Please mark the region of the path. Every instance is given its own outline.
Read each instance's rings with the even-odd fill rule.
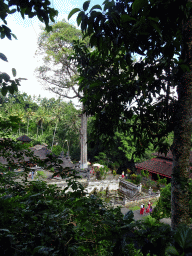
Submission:
[[[140,215],[140,210],[136,210],[132,212],[134,213],[134,218],[137,222],[137,220],[140,220],[144,217],[150,215],[145,213],[142,215]],[[171,225],[171,219],[169,218],[164,218],[159,221],[162,223]],[[121,211],[123,214],[124,215],[130,210],[127,208],[121,208]]]

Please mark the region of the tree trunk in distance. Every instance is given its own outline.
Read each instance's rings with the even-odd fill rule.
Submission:
[[[29,117],[27,120],[27,136],[28,134],[29,122]]]
[[[80,167],[81,169],[85,169],[88,168],[87,161],[87,118],[86,113],[82,113],[81,120],[81,154]],[[83,109],[84,111],[84,108]]]
[[[56,131],[57,127],[57,125],[58,121],[57,120],[56,125],[54,131],[53,139],[52,143],[51,152],[53,147]]]
[[[43,134],[43,122],[41,120],[41,124],[42,136]]]
[[[182,223],[189,224],[190,220],[189,211],[189,195],[188,191],[189,175],[189,161],[191,146],[192,122],[192,77],[190,71],[184,73],[181,69],[181,77],[180,82],[177,89],[178,95],[178,103],[177,103],[174,115],[174,140],[171,149],[173,156],[173,165],[171,183],[171,226],[172,230],[175,230],[181,222]],[[192,34],[190,30],[192,31],[192,23],[190,18],[190,21],[183,25],[183,39],[181,51],[181,59],[184,60],[186,65],[192,70],[191,56],[192,52]]]

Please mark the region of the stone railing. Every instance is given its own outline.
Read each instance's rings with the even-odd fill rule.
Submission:
[[[106,190],[110,191],[114,190],[118,190],[119,188],[119,181],[117,180],[103,180],[99,181],[93,181],[89,182],[87,188],[85,188],[85,190],[87,193],[88,194],[92,193],[95,190],[99,191]]]
[[[121,179],[119,182],[119,192],[125,196],[129,198],[133,198],[136,195],[140,193],[141,193],[142,188],[142,184],[140,182],[140,185],[136,185],[128,181]]]

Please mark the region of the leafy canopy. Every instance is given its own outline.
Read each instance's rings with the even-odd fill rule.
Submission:
[[[111,1],[105,0],[102,7],[97,5],[88,11],[89,1],[85,2],[82,9],[73,9],[68,16],[69,19],[74,13],[78,12],[77,22],[81,27],[84,37],[90,36],[90,46],[93,47],[93,52],[89,51],[84,44],[77,41],[73,43],[76,53],[74,57],[79,63],[80,79],[79,77],[80,90],[84,92],[83,102],[88,113],[96,116],[95,126],[100,133],[114,134],[116,128],[126,130],[132,129],[134,132],[134,138],[137,149],[139,153],[143,153],[150,143],[160,147],[160,151],[166,151],[168,144],[164,142],[164,138],[172,131],[174,127],[173,123],[177,100],[172,93],[172,89],[176,88],[181,73],[188,70],[187,60],[181,58],[182,32],[182,25],[187,19],[191,12],[191,4],[187,1],[181,2],[177,0],[169,1],[159,1],[155,0],[149,1],[127,1],[123,0],[117,1]],[[133,53],[142,56],[140,61],[135,63],[132,57]],[[135,122],[128,126],[126,124],[134,114],[135,118]],[[174,4],[175,11],[172,10]],[[175,56],[180,56],[179,60]]]
[[[36,52],[36,57],[42,56],[43,60],[43,64],[35,70],[38,78],[45,86],[49,90],[63,97],[71,99],[76,97],[80,97],[77,89],[76,78],[78,75],[77,67],[75,62],[71,62],[69,58],[70,55],[74,54],[74,51],[72,47],[74,40],[82,40],[83,35],[81,31],[76,28],[68,23],[64,19],[52,25],[52,31],[47,32],[43,28],[38,40],[38,49]],[[71,94],[70,96],[69,91]]]

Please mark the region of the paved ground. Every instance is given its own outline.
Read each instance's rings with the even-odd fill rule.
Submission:
[[[144,215],[140,215],[140,210],[136,210],[132,212],[134,213],[134,218],[137,222],[137,220],[141,220],[142,218],[150,214],[146,213],[142,214]],[[162,223],[171,225],[171,219],[169,218],[164,218],[159,221],[162,222]],[[121,212],[125,215],[129,210],[128,208],[121,208]]]

